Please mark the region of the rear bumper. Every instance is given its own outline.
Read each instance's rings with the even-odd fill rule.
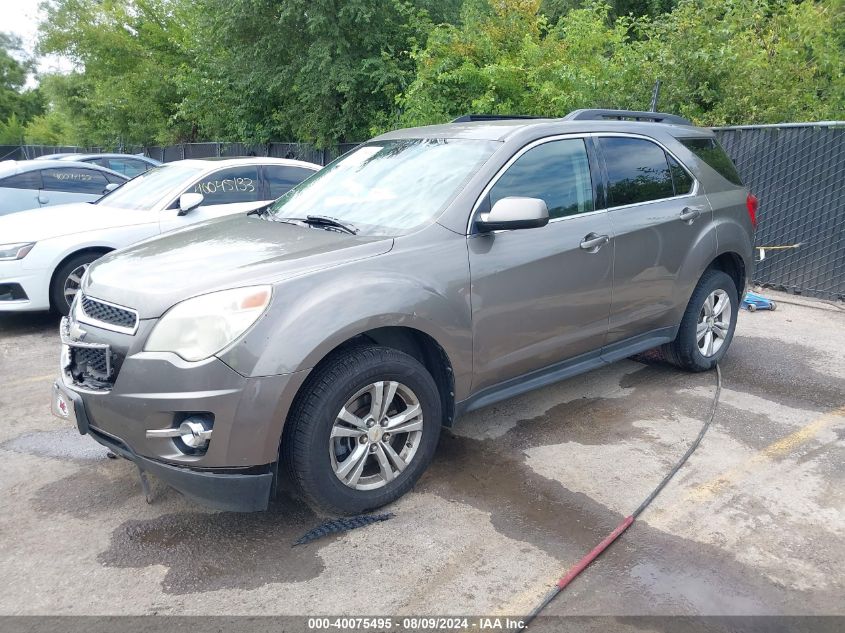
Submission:
[[[271,465],[257,468],[242,469],[232,468],[213,472],[176,466],[138,455],[122,440],[92,425],[84,403],[79,394],[67,389],[57,381],[53,387],[53,406],[63,398],[70,407],[80,433],[89,435],[96,441],[115,453],[136,464],[140,470],[154,475],[192,500],[212,508],[238,512],[248,512],[265,510],[269,502],[273,480]],[[70,413],[59,414],[59,417],[70,417]]]

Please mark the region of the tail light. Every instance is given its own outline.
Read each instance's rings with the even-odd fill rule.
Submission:
[[[757,222],[758,198],[752,194],[749,193],[747,196],[746,203],[747,208],[752,227],[756,229]]]

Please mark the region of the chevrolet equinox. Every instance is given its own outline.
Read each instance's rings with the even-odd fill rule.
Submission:
[[[303,498],[327,512],[357,513],[389,503],[409,490],[433,458],[442,424],[451,427],[458,415],[658,346],[667,360],[688,371],[708,371],[723,357],[731,343],[741,296],[750,273],[757,205],[711,132],[670,114],[581,109],[559,120],[468,116],[448,124],[389,132],[355,148],[268,206],[241,215],[210,220],[110,253],[90,266],[62,329],[61,369],[52,396],[53,413],[76,423],[80,431],[199,502],[222,509],[249,511],[266,509],[280,475],[286,472]]]

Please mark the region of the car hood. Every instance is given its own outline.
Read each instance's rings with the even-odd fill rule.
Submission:
[[[91,266],[84,280],[83,291],[88,295],[137,310],[141,319],[157,318],[175,304],[188,298],[217,290],[275,282],[310,271],[387,253],[393,246],[393,238],[357,236],[321,229],[265,220],[257,217],[237,216],[207,221],[145,241],[107,255]]]
[[[51,238],[118,226],[124,226],[133,223],[133,218],[137,220],[137,214],[128,214],[126,210],[102,205],[83,202],[36,208],[18,212],[0,217],[0,242],[5,243],[42,241]],[[158,221],[156,214],[149,214],[150,221]]]

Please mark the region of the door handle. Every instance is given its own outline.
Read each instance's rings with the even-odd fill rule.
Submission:
[[[609,241],[609,235],[599,235],[595,233],[590,233],[584,237],[580,244],[580,248],[594,254],[605,244]]]
[[[38,202],[41,204],[45,204],[49,203],[49,197],[39,193],[37,197]]]
[[[685,207],[682,211],[679,217],[680,220],[687,223],[691,225],[701,214],[701,209],[697,208],[689,207]]]

